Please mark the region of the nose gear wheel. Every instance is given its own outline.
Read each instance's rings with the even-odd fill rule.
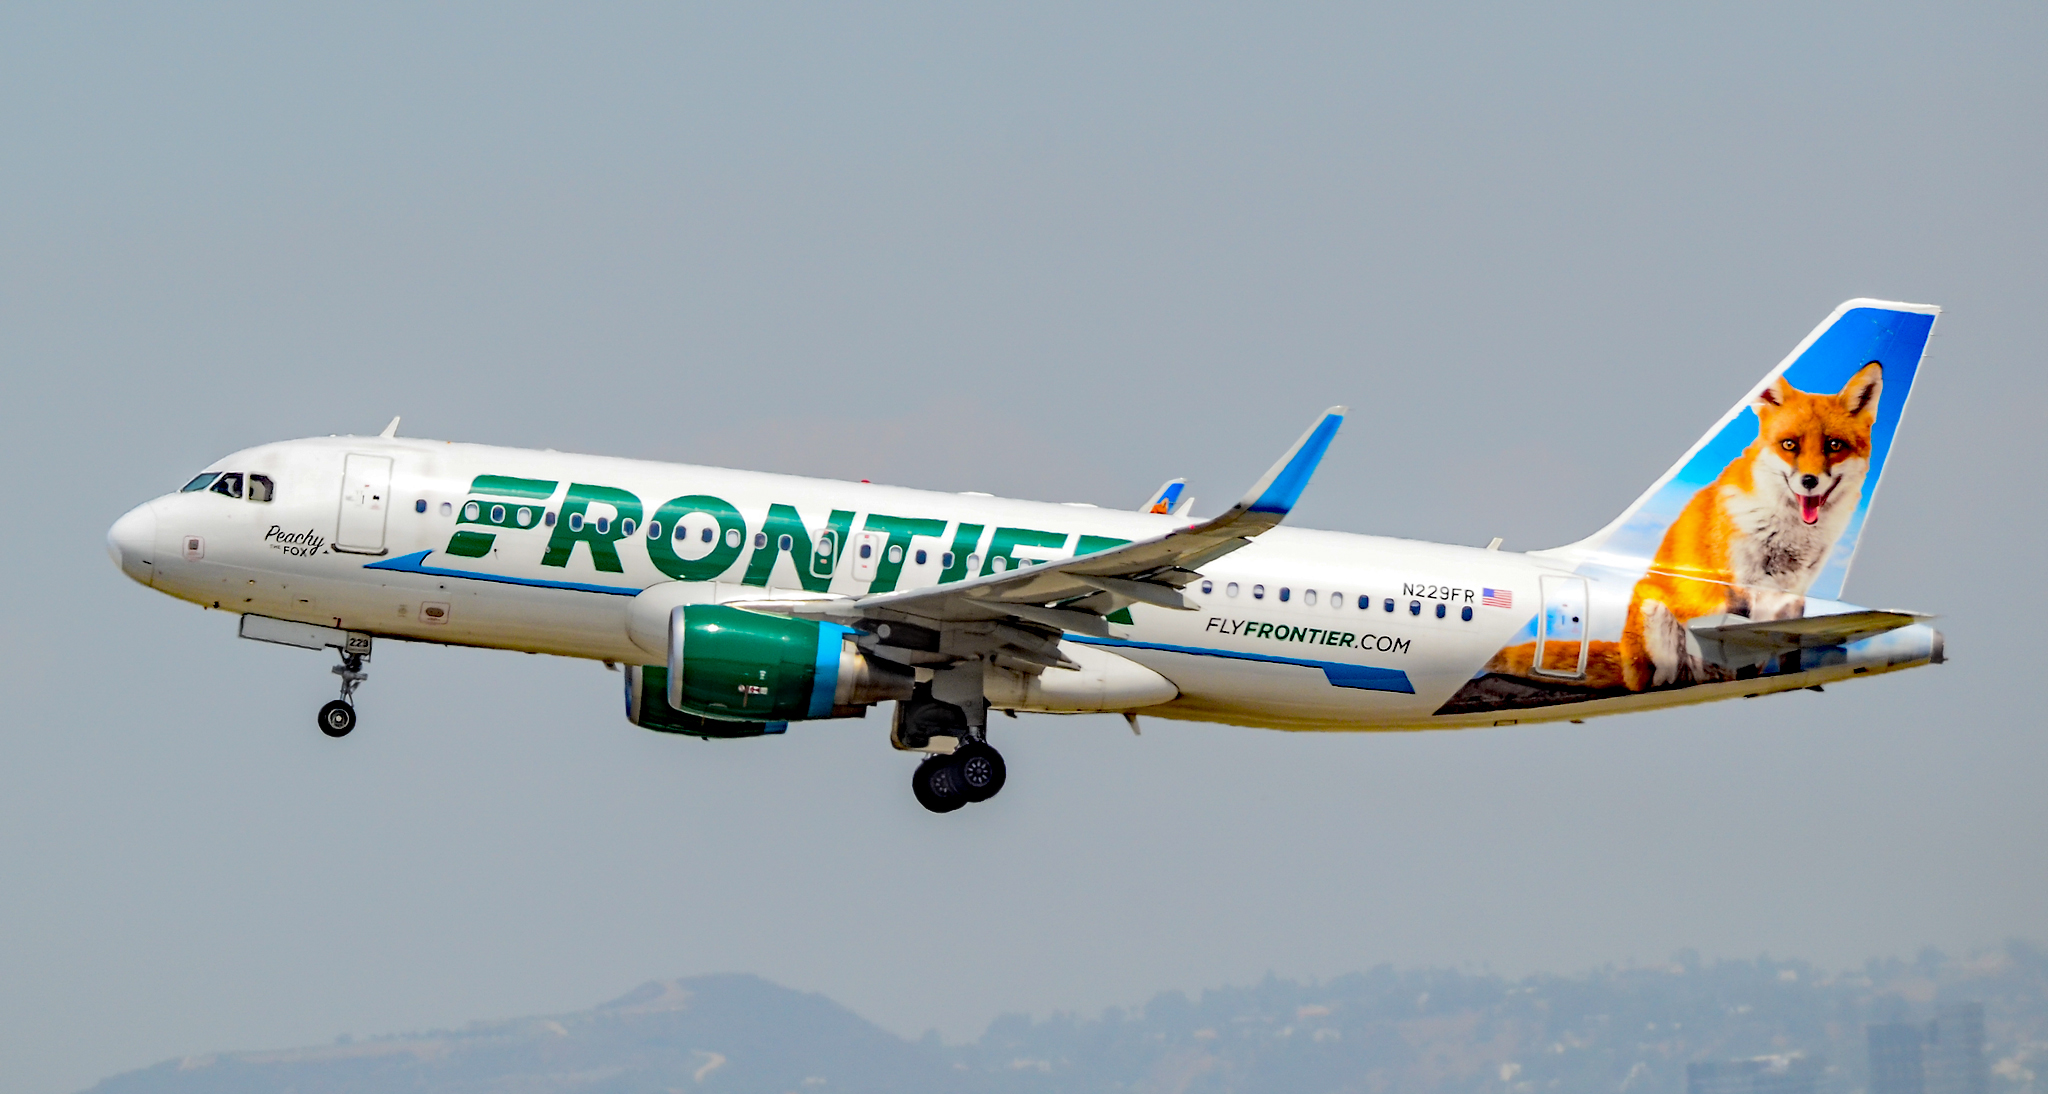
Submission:
[[[343,652],[341,663],[330,670],[341,678],[341,693],[339,699],[328,702],[320,709],[317,719],[321,731],[332,738],[347,736],[356,726],[356,715],[352,702],[353,693],[368,677],[362,670],[365,659],[359,653]]]

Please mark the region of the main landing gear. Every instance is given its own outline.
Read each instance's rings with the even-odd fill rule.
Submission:
[[[323,705],[318,715],[318,723],[323,733],[334,738],[345,737],[355,728],[357,718],[352,703],[352,696],[357,687],[368,677],[362,670],[364,659],[361,654],[343,651],[342,655],[343,663],[333,667],[331,671],[341,677],[341,697]]]
[[[909,700],[900,701],[891,735],[897,748],[934,753],[920,763],[913,775],[912,788],[917,801],[932,812],[944,813],[994,797],[1006,782],[1006,765],[1000,753],[986,742],[986,703],[978,697],[967,700],[981,717],[975,718],[964,707],[935,698],[931,684],[920,683]]]
[[[947,813],[968,804],[984,801],[995,796],[1006,782],[1006,765],[999,752],[983,741],[970,741],[950,755],[934,755],[920,763],[913,775],[912,785],[914,796],[926,808],[936,813]]]

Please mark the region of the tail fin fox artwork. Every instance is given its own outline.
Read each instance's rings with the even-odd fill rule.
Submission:
[[[1581,541],[1527,555],[1544,567],[1536,609],[1438,712],[1465,715],[1507,706],[1529,709],[1567,704],[1636,703],[1695,685],[1764,678],[1748,695],[1795,686],[1793,680],[1848,657],[1850,624],[1814,624],[1815,619],[1851,612],[1841,592],[1940,310],[1932,306],[1857,298],[1842,304],[1753,386],[1651,486],[1603,528]]]
[[[1759,620],[1794,618],[1803,614],[1805,596],[1861,502],[1883,381],[1882,363],[1873,360],[1856,372],[1838,393],[1820,394],[1797,390],[1781,376],[1756,394],[1752,406],[1759,422],[1759,437],[1712,482],[1699,490],[1669,528],[1646,574],[1635,586],[1621,636],[1622,677],[1631,691],[1715,678],[1685,624],[1704,616],[1727,614]]]

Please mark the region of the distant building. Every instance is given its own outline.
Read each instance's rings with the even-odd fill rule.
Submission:
[[[1870,1079],[1869,1094],[1927,1094],[1922,1057],[1924,1030],[1920,1025],[1907,1023],[1870,1024],[1867,1028]]]
[[[1817,1094],[1825,1066],[1821,1059],[1802,1055],[1774,1055],[1742,1060],[1702,1062],[1687,1065],[1687,1094]]]
[[[1867,1026],[1870,1057],[1870,1094],[1989,1094],[1989,1073],[1983,1050],[1985,1037],[1982,1004],[1968,1003],[1940,1007],[1934,1020],[1923,1025],[1894,1022]]]
[[[1983,1050],[1985,1042],[1983,1008],[1980,1003],[1965,1003],[1941,1007],[1934,1021],[1929,1023],[1922,1052],[1926,1094],[1989,1094],[1989,1073]]]

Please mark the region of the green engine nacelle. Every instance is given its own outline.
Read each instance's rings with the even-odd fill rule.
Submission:
[[[779,731],[786,721],[856,715],[866,704],[910,696],[913,674],[905,667],[865,657],[853,643],[854,630],[843,626],[710,604],[676,607],[671,616],[668,666],[630,667],[627,674],[628,719],[647,728],[709,736],[750,736]]]
[[[737,721],[705,717],[670,707],[666,698],[668,674],[666,668],[659,666],[625,666],[626,714],[631,723],[651,730],[710,738],[751,737],[785,732],[788,721]]]

